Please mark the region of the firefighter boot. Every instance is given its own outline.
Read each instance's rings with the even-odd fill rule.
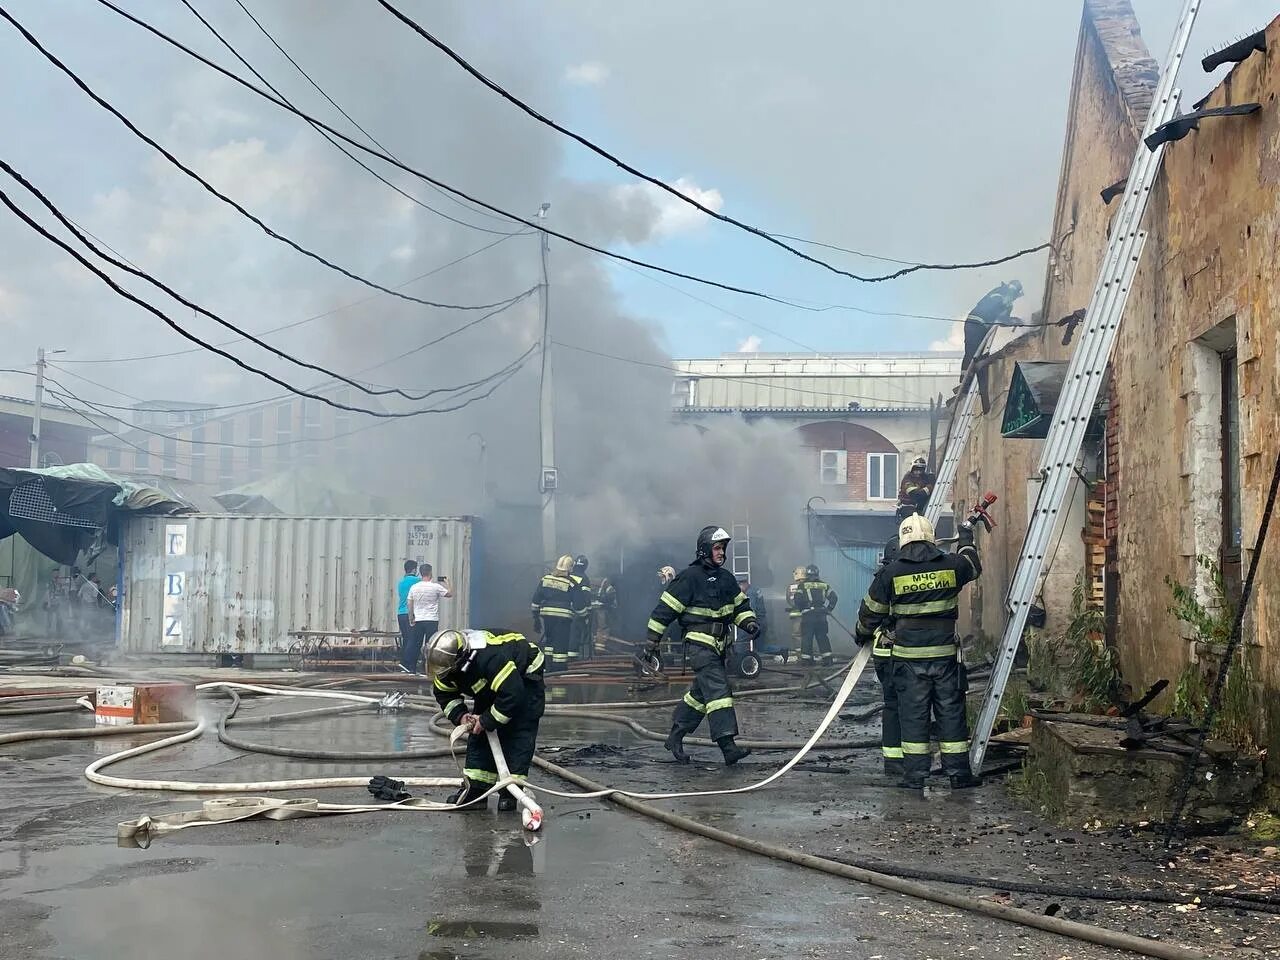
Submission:
[[[664,747],[671,752],[674,757],[676,762],[680,764],[688,764],[690,760],[683,747],[683,736],[674,727],[664,743]]]
[[[464,780],[460,789],[448,798],[448,802],[461,807],[463,812],[471,812],[486,811],[487,803],[483,801],[473,803],[486,792],[483,785]],[[461,806],[468,803],[468,806]]]
[[[971,772],[963,772],[958,774],[954,774],[950,776],[950,785],[952,789],[962,789],[973,788],[981,786],[983,782],[981,778]]]
[[[721,748],[726,766],[731,766],[750,755],[752,751],[748,748],[742,747],[736,744],[732,735],[719,738],[716,742]]]
[[[498,812],[512,812],[516,810],[518,805],[515,797],[509,791],[504,790],[499,794],[497,806]]]
[[[890,779],[899,780],[903,779],[904,775],[904,768],[902,759],[885,759],[883,762],[883,771],[885,776]]]

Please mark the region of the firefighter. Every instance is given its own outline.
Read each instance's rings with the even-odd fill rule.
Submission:
[[[579,554],[573,560],[570,578],[578,588],[580,605],[573,627],[573,636],[574,648],[584,657],[590,657],[592,646],[591,640],[594,630],[594,616],[592,583],[587,575],[589,560],[585,554]]]
[[[802,617],[804,608],[803,585],[805,578],[805,567],[797,566],[793,572],[793,579],[787,590],[786,597],[786,605],[790,626],[791,645],[788,659],[800,660],[802,653],[803,636]]]
[[[921,513],[925,510],[936,483],[936,476],[928,470],[926,458],[918,457],[913,460],[911,468],[901,480],[898,495],[899,504],[913,506],[916,512]]]
[[[882,553],[881,564],[885,564],[896,558],[898,553],[898,534],[896,529],[894,533],[887,541]],[[914,504],[899,503],[895,515],[895,521],[899,526],[903,520],[918,513]]]
[[[464,767],[464,784],[450,799],[451,804],[470,804],[497,783],[498,774],[487,733],[495,730],[512,777],[524,782],[534,755],[539,724],[545,708],[544,652],[520,633],[501,633],[479,630],[447,630],[433,638],[426,659],[436,699],[452,724],[471,728]],[[516,810],[516,799],[504,790],[498,801],[499,812]],[[468,810],[484,809],[483,804],[473,804]],[[474,703],[469,710],[465,698],[470,697]]]
[[[988,292],[974,307],[966,318],[964,326],[964,356],[961,370],[962,382],[972,366],[972,375],[977,375],[984,416],[989,412],[986,363],[977,363],[977,352],[990,327],[994,325],[1008,325],[1015,322],[1012,317],[1012,305],[1024,295],[1020,281],[1014,280],[1002,284]]]
[[[876,632],[892,624],[891,672],[898,703],[903,757],[903,787],[922,787],[930,767],[929,743],[931,718],[937,720],[943,768],[955,788],[979,785],[970,768],[965,694],[967,686],[955,630],[961,588],[980,577],[981,568],[971,527],[961,526],[957,553],[947,554],[938,548],[932,526],[923,516],[911,516],[899,526],[899,555],[877,571],[860,608],[855,634],[859,646],[874,640]]]
[[[595,589],[592,603],[593,611],[593,638],[598,649],[603,643],[603,638],[595,639],[601,628],[611,632],[615,626],[618,603],[616,588],[608,578],[602,578]]]
[[[566,555],[559,558],[553,571],[542,577],[531,601],[534,631],[543,636],[543,651],[554,670],[565,670],[570,662],[578,657],[578,649],[574,644],[573,628],[584,602],[581,590],[571,577],[573,558]]]
[[[655,654],[665,629],[676,620],[682,626],[689,663],[695,674],[692,686],[674,712],[671,731],[664,745],[680,764],[690,762],[683,748],[683,739],[707,720],[711,736],[721,749],[727,767],[750,755],[750,750],[735,743],[738,727],[732,692],[728,682],[725,662],[737,626],[753,638],[760,632],[757,618],[734,576],[723,568],[730,536],[722,527],[706,526],[698,534],[695,560],[668,584],[648,622],[649,651]]]
[[[816,565],[810,564],[804,570],[803,579],[797,583],[795,604],[798,608],[801,633],[801,649],[800,658],[802,662],[811,664],[819,657],[824,665],[833,662],[830,646],[828,616],[835,608],[838,598],[834,590],[820,578],[820,571]]]
[[[883,707],[881,714],[881,730],[882,753],[885,775],[890,778],[901,780],[903,776],[903,758],[897,695],[893,680],[892,667],[893,622],[891,618],[875,631],[873,638],[873,660],[876,676],[881,688]],[[899,551],[899,536],[896,531],[886,542],[881,559],[882,566],[896,559]],[[899,504],[895,517],[899,525],[907,518],[916,515],[916,507],[911,504]]]

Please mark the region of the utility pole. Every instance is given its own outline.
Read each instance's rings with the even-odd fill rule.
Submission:
[[[542,536],[543,560],[550,562],[556,548],[556,509],[555,498],[558,485],[558,477],[555,465],[554,434],[554,401],[553,375],[550,354],[551,341],[550,330],[548,263],[549,237],[543,230],[540,234],[540,247],[542,278],[540,298],[543,324],[541,348],[540,407],[540,447],[541,464],[539,487],[542,498]],[[550,207],[550,203],[542,203],[537,216],[539,221],[545,219]]]
[[[35,380],[35,391],[34,406],[32,418],[32,430],[29,438],[30,446],[30,465],[32,469],[38,468],[40,459],[40,441],[44,374],[46,362],[46,352],[44,347],[38,347]]]

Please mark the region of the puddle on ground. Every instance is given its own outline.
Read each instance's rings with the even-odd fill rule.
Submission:
[[[485,939],[510,940],[539,937],[540,931],[539,924],[531,922],[486,920],[433,920],[428,926],[427,932],[431,936],[466,940]]]

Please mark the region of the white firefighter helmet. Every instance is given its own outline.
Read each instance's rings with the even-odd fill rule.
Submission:
[[[793,572],[793,581],[798,582],[805,580],[805,575],[806,571],[804,566],[797,566]]]
[[[924,516],[918,514],[910,516],[903,520],[899,527],[899,548],[905,547],[909,544],[918,542],[935,543],[935,533],[932,523]]]
[[[555,568],[556,573],[567,574],[572,571],[574,563],[573,557],[569,555],[563,555],[556,561]]]
[[[922,456],[917,456],[912,463],[912,468],[918,468],[923,469],[927,467],[927,462],[926,458]]]
[[[465,650],[483,649],[487,644],[490,634],[482,630],[465,630],[449,629],[436,634],[429,643],[427,654],[427,672],[430,677],[434,678],[445,673],[454,666],[460,654]]]
[[[658,570],[658,577],[662,585],[667,585],[675,578],[676,574],[675,568],[669,565],[665,565]]]

